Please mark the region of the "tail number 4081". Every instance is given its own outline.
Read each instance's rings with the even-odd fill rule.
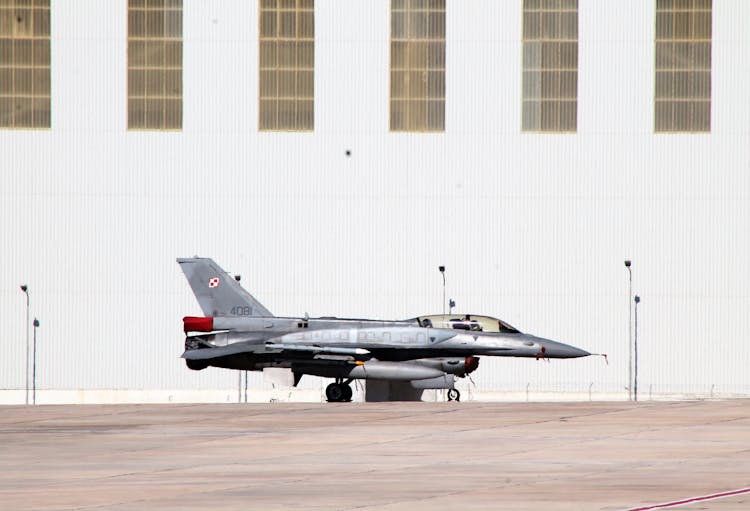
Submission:
[[[232,315],[239,316],[247,316],[252,315],[252,308],[249,306],[235,306],[230,310],[230,314]]]

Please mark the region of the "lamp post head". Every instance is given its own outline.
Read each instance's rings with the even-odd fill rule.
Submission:
[[[36,328],[40,326],[40,323],[38,319],[36,318],[34,318],[33,322],[33,326]]]
[[[445,271],[445,266],[441,265],[439,267],[439,271],[442,273],[446,272]]]
[[[638,304],[641,300],[639,296],[637,294],[634,299],[635,303]]]
[[[21,291],[25,293],[27,293],[28,289],[28,286],[25,284],[24,284],[20,286]]]
[[[631,264],[631,260],[625,260],[624,263],[625,267],[630,268]]]

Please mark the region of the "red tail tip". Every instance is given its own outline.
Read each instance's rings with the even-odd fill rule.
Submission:
[[[184,332],[196,331],[201,332],[209,332],[213,330],[213,317],[192,317],[188,316],[183,318]]]

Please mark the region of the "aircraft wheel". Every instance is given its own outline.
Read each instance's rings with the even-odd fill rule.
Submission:
[[[447,394],[448,400],[449,401],[460,401],[460,392],[456,389],[449,389]]]
[[[341,385],[343,389],[343,397],[342,401],[348,402],[352,401],[353,391],[350,385],[345,384],[341,384]]]
[[[345,392],[344,387],[349,387],[347,386],[335,383],[332,383],[327,386],[326,391],[326,397],[328,402],[339,402],[344,401]]]

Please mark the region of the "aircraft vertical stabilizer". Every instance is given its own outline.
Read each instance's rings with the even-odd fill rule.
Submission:
[[[269,311],[249,293],[232,277],[216,264],[211,258],[178,258],[177,261],[182,269],[190,285],[203,312],[207,316],[254,316],[270,317],[274,315]]]

